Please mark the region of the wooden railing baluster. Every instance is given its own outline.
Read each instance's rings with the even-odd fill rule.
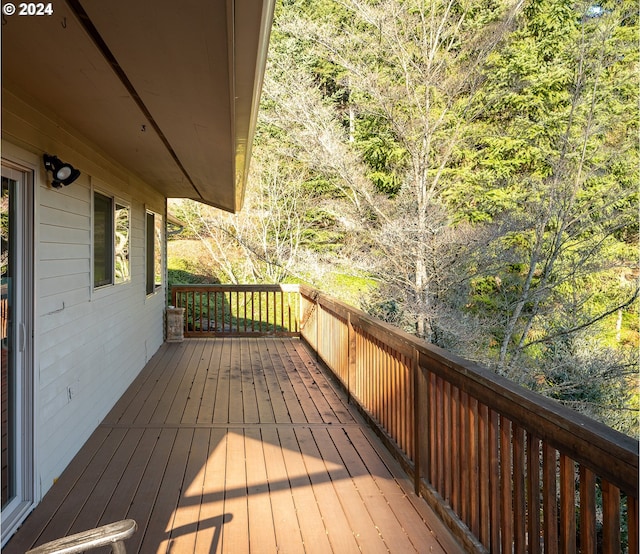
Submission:
[[[579,501],[580,513],[580,548],[582,552],[597,552],[596,523],[596,479],[594,473],[582,465],[580,468],[580,481],[579,485],[580,497]]]
[[[461,390],[460,399],[460,432],[461,454],[461,473],[462,491],[461,508],[460,513],[462,521],[471,529],[471,510],[470,505],[472,493],[471,486],[475,486],[471,479],[471,456],[472,458],[470,437],[472,432],[470,428],[471,418],[469,403],[469,395],[465,392]]]
[[[428,474],[429,476],[428,482],[433,484],[437,483],[437,456],[439,449],[437,430],[437,397],[436,376],[432,372],[428,372],[429,423],[429,466],[430,470]]]
[[[602,484],[603,510],[603,554],[618,554],[620,551],[620,490],[608,481],[603,479]]]
[[[446,385],[449,389],[449,406],[447,411],[450,415],[451,423],[451,464],[449,472],[451,476],[451,504],[456,513],[461,513],[461,487],[462,483],[461,472],[461,464],[465,462],[462,452],[461,447],[462,427],[460,421],[461,408],[460,407],[460,392],[459,388],[448,383]]]
[[[640,543],[640,539],[638,530],[639,524],[638,499],[628,495],[626,496],[627,503],[627,513],[628,535],[629,554],[638,554]]]
[[[511,421],[504,416],[500,416],[500,467],[501,519],[500,523],[501,529],[501,538],[502,552],[511,551],[511,546],[513,542],[513,496],[512,492],[513,488],[512,475],[513,475],[512,462],[511,427]]]
[[[525,433],[523,429],[514,424],[512,430],[513,458],[513,507],[514,529],[514,552],[517,554],[524,554],[526,550],[526,509],[525,486]]]
[[[479,500],[479,510],[480,526],[478,538],[482,544],[490,545],[490,483],[491,479],[490,472],[490,453],[489,430],[489,412],[486,405],[479,403],[478,410],[478,446],[479,460],[478,464]]]
[[[490,409],[489,414],[489,442],[490,464],[490,503],[491,539],[488,547],[495,552],[499,552],[501,541],[500,523],[502,510],[501,505],[500,480],[500,435],[499,414],[495,411]]]
[[[468,457],[469,463],[469,487],[470,491],[469,498],[469,526],[472,532],[475,536],[479,536],[480,531],[479,512],[480,505],[479,494],[478,439],[478,403],[475,398],[469,397],[468,402],[468,407],[469,419],[467,428],[468,432],[469,453]]]
[[[560,533],[562,550],[563,554],[575,554],[576,550],[575,490],[575,469],[574,462],[567,456],[561,453],[560,458]]]
[[[541,466],[540,441],[535,434],[527,433],[527,458],[526,462],[527,472],[527,504],[528,508],[527,513],[528,549],[529,554],[540,554],[540,544],[541,529],[540,520],[541,505],[540,500],[540,470]]]
[[[556,479],[558,474],[557,465],[557,453],[554,448],[545,443],[543,447],[543,483],[544,497],[543,501],[544,517],[544,536],[545,554],[548,552],[554,554],[558,552],[558,514],[557,491],[557,483]]]
[[[454,506],[456,506],[455,493],[459,480],[457,476],[458,473],[455,466],[460,464],[460,456],[457,450],[458,443],[459,427],[456,423],[457,421],[454,415],[455,406],[452,402],[452,388],[450,383],[445,381],[443,391],[443,441],[442,448],[444,457],[443,461],[444,467],[453,468],[445,473],[444,486],[442,493],[443,498]]]

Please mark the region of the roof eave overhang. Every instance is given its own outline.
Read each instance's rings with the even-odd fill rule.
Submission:
[[[42,111],[67,131],[76,134],[167,197],[191,198],[234,213],[242,207],[255,131],[275,0],[223,0],[215,2],[158,0],[68,0],[55,6],[55,14],[47,18],[9,18],[3,28],[3,89]]]
[[[236,85],[247,91],[253,88],[252,95],[236,98],[236,103],[242,102],[244,106],[236,105],[235,113],[243,116],[236,129],[235,152],[235,172],[236,178],[235,211],[239,211],[243,205],[251,158],[253,139],[255,132],[267,59],[268,48],[274,12],[275,0],[266,0],[263,5],[263,10],[258,29],[254,30],[244,28],[239,30],[236,35],[236,44],[251,44],[252,39],[256,41],[254,46],[250,47],[248,52],[243,52],[236,57],[235,80]],[[253,0],[236,0],[236,10],[246,10]],[[251,64],[254,57],[255,63]]]

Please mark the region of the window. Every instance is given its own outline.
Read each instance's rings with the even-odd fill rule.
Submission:
[[[130,210],[128,206],[120,204],[116,202],[115,209],[115,279],[116,283],[123,283],[129,281],[130,277]]]
[[[94,258],[94,287],[98,287],[113,284],[113,203],[112,199],[96,192],[94,195],[94,215],[93,228]]]
[[[94,191],[93,231],[94,281],[95,288],[113,284],[119,284],[129,281],[130,277],[130,210],[129,206],[117,201],[113,198]]]
[[[150,294],[154,293],[156,289],[162,286],[163,278],[162,250],[163,238],[163,221],[161,216],[153,212],[146,212],[146,293]]]

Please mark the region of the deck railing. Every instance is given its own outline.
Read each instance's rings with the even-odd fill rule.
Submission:
[[[470,551],[550,553],[638,552],[638,442],[533,392],[524,389],[482,367],[452,355],[306,286],[285,289],[300,298],[275,308],[281,322],[289,310],[282,306],[300,306],[288,333],[298,333],[316,351],[318,358],[330,369],[394,455],[414,479],[415,487]],[[273,294],[271,287],[250,287],[254,294]],[[238,294],[244,294],[245,287],[237,287]],[[229,304],[241,302],[230,297]]]
[[[172,302],[175,307],[185,309],[185,324],[184,335],[188,337],[225,335],[232,336],[270,335],[285,336],[295,336],[299,334],[300,295],[298,287],[294,285],[180,285],[172,287]]]

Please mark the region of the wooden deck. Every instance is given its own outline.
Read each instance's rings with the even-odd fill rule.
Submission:
[[[247,553],[454,552],[462,551],[424,501],[414,496],[410,481],[315,362],[313,355],[299,339],[251,338],[188,339],[181,343],[163,345],[3,551],[7,554],[20,553],[46,541],[124,518],[136,519],[140,529],[127,543],[127,552],[170,553],[211,552]]]

